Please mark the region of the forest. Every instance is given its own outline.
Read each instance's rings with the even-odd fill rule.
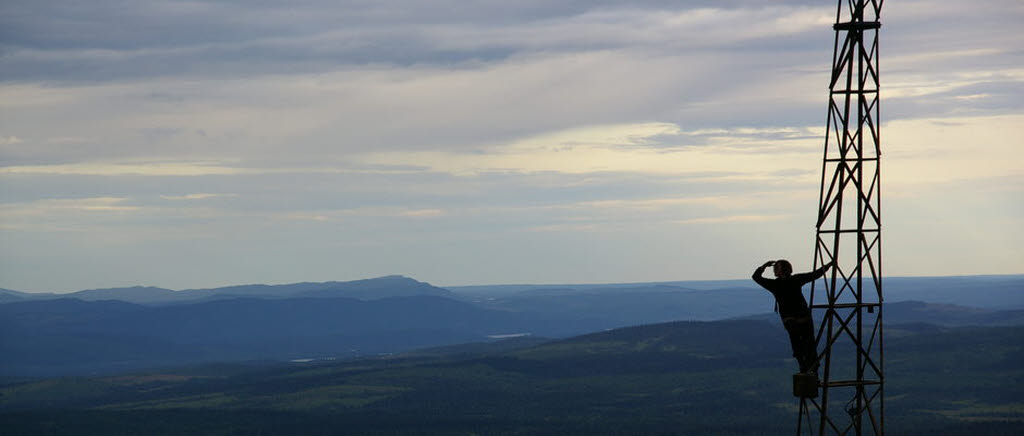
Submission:
[[[0,388],[0,422],[5,434],[211,434],[366,434],[371,435],[510,434],[786,434],[795,430],[797,399],[791,396],[790,375],[794,369],[783,329],[763,319],[705,322],[673,322],[623,328],[564,339],[548,340],[532,337],[427,349],[408,353],[340,361],[275,362],[205,365],[104,377],[72,377],[14,382]],[[1024,431],[1024,327],[943,327],[927,324],[902,324],[887,330],[886,431],[903,435],[1017,435]]]

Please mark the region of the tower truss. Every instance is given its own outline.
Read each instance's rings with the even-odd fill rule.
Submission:
[[[884,435],[884,387],[882,301],[882,269],[880,148],[879,47],[880,11],[884,0],[838,0],[827,120],[814,256],[815,268],[833,261],[833,266],[822,280],[812,284],[810,300],[815,319],[819,321],[816,331],[820,366],[820,397],[801,397],[797,434]]]

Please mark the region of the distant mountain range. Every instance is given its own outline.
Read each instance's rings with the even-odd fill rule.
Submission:
[[[29,293],[0,289],[0,304],[20,301],[71,298],[87,301],[115,300],[147,305],[165,305],[238,298],[283,299],[290,298],[349,298],[363,300],[413,296],[434,296],[473,302],[486,308],[606,320],[616,325],[625,325],[685,319],[694,320],[712,320],[741,317],[765,312],[774,306],[771,296],[749,280],[686,281],[618,284],[469,286],[441,288],[403,276],[394,275],[355,281],[267,285],[259,284],[176,291],[157,287],[133,287],[85,290],[66,294],[44,293]],[[995,310],[1024,309],[1024,275],[996,276],[896,277],[885,279],[886,302],[919,301]]]
[[[277,285],[251,285],[180,291],[149,287],[86,290],[69,294],[30,294],[0,290],[0,376],[106,373],[201,362],[255,360],[284,360],[327,357],[346,358],[497,339],[514,335],[556,338],[634,325],[684,320],[751,319],[778,323],[770,295],[748,282],[712,282],[721,288],[710,288],[711,282],[683,282],[654,284],[502,287],[496,290],[484,287],[444,289],[400,275],[355,281]],[[938,326],[1007,326],[1024,324],[1024,276],[961,278],[888,279],[888,292],[905,295],[925,294],[939,297],[935,300],[903,301],[890,296],[885,309],[885,325],[923,323]],[[948,304],[950,295],[967,304]],[[983,306],[998,303],[1001,310]]]
[[[451,287],[452,292],[465,295],[473,301],[485,307],[562,316],[582,316],[607,320],[618,326],[645,324],[678,320],[716,320],[741,317],[771,312],[774,306],[773,298],[751,280],[709,281],[667,282],[643,284],[530,286],[518,285]],[[983,276],[911,278],[899,277],[886,279],[884,292],[887,304],[912,301],[979,309],[978,314],[988,311],[1024,309],[1024,275],[1007,276]],[[934,306],[934,311],[941,311],[939,306]]]
[[[1024,325],[1024,309],[1000,310],[981,309],[963,306],[915,301],[903,301],[901,302],[889,303],[885,305],[884,320],[889,325],[926,324],[948,327],[975,326],[1015,326]],[[759,314],[740,318],[745,319],[772,321],[779,318],[777,314]]]
[[[1024,275],[992,275],[925,277],[886,277],[883,283],[886,302],[919,301],[992,309],[1024,309]],[[521,298],[529,296],[557,296],[616,293],[657,293],[661,291],[695,292],[732,291],[744,299],[763,297],[770,301],[763,290],[750,279],[733,280],[711,280],[608,284],[511,285],[458,286],[445,288],[459,294],[470,295],[482,299],[494,299]],[[750,291],[744,295],[740,290]]]
[[[197,289],[176,291],[162,288],[142,286],[85,290],[65,294],[45,293],[29,293],[0,289],[0,303],[17,301],[68,298],[73,298],[86,301],[115,300],[140,304],[166,304],[218,299],[250,297],[256,298],[350,298],[363,300],[426,295],[456,298],[455,294],[448,290],[440,288],[399,275],[394,275],[370,279],[340,282],[335,281],[318,283],[308,282],[280,285],[266,285],[260,284],[233,286],[207,289]]]

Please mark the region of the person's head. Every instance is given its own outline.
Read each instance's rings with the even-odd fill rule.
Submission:
[[[774,274],[777,278],[783,278],[787,277],[791,275],[793,271],[791,263],[784,259],[781,259],[774,262],[773,266],[773,270]]]

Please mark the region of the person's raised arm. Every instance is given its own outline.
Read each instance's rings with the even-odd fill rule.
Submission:
[[[827,270],[831,268],[834,262],[835,261],[829,261],[829,262],[825,264],[818,269],[813,272],[814,278],[813,276],[812,280],[815,280],[823,276]]]
[[[763,273],[765,269],[773,265],[774,265],[774,261],[768,261],[762,265],[757,268],[752,275],[752,279],[763,287],[767,287],[767,284],[769,280],[763,277]]]
[[[833,265],[834,261],[830,261],[816,270],[808,273],[799,274],[793,277],[801,283],[807,283],[816,280],[824,275],[827,270]]]

